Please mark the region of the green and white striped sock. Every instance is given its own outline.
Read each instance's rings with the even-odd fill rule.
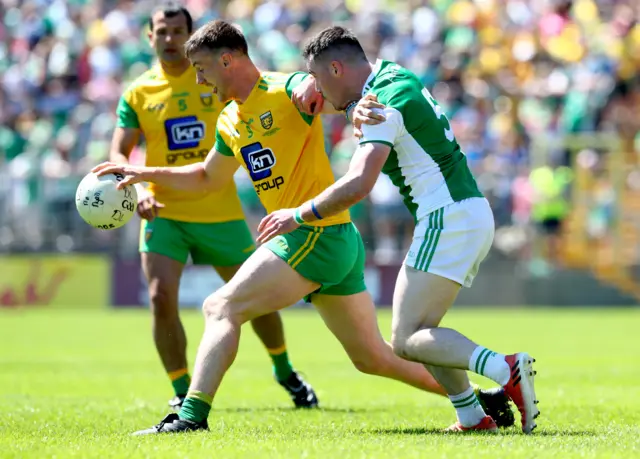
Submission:
[[[470,357],[469,364],[469,370],[476,373],[489,378],[502,386],[506,385],[510,377],[510,370],[504,355],[495,352],[481,346],[477,346]]]
[[[458,421],[465,427],[472,427],[480,423],[486,415],[474,391],[472,386],[462,393],[457,395],[448,395],[456,411]]]

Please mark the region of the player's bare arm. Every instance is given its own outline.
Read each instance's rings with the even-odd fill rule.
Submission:
[[[322,114],[337,114],[338,112],[329,104],[325,104],[323,96],[317,89],[315,85],[315,79],[309,75],[297,86],[293,90],[291,96],[291,100],[302,113],[314,116]]]
[[[239,165],[236,159],[221,154],[214,148],[209,153],[205,161],[180,167],[147,167],[108,163],[102,163],[91,170],[99,176],[107,174],[118,173],[125,175],[125,179],[118,183],[118,188],[121,189],[129,185],[146,181],[170,188],[188,191],[195,191],[206,189],[213,191],[221,190],[230,184]]]
[[[307,202],[301,206],[301,215],[304,220],[310,222],[318,219],[317,214],[323,217],[333,215],[348,209],[364,198],[371,192],[388,157],[391,150],[390,146],[379,143],[367,143],[358,147],[352,159],[348,172],[332,186],[328,188],[312,201]],[[311,208],[314,202],[314,209]]]
[[[129,128],[117,126],[113,134],[109,157],[110,162],[121,164],[128,164],[130,155],[133,149],[139,142],[141,131],[139,128]],[[138,183],[136,186],[138,197],[137,212],[140,217],[150,221],[154,219],[158,214],[159,209],[163,208],[164,204],[158,202],[152,194],[148,192],[142,184]]]
[[[292,101],[300,111],[309,115],[332,114],[343,114],[331,104],[326,104],[322,93],[317,89],[315,79],[312,75],[308,75],[292,92]],[[360,128],[362,124],[369,124],[374,125],[382,122],[386,119],[383,114],[375,111],[375,109],[385,109],[384,105],[379,103],[376,96],[372,94],[368,94],[355,104],[348,107],[346,115],[350,122],[354,123],[354,134],[358,137],[363,136]]]
[[[127,164],[129,161],[129,157],[133,149],[137,144],[140,137],[140,129],[136,128],[126,128],[117,126],[115,129],[113,134],[109,156],[109,161],[116,163],[122,163]]]
[[[371,142],[359,146],[352,159],[348,173],[312,200],[305,203],[297,209],[284,209],[273,212],[264,218],[259,225],[258,229],[259,233],[258,242],[263,243],[278,235],[290,232],[302,224],[328,217],[343,212],[363,199],[371,192],[391,151],[391,147],[384,144]]]

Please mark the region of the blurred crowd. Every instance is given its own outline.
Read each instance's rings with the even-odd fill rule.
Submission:
[[[484,192],[493,205],[498,227],[511,228],[547,220],[563,220],[569,210],[567,205],[535,207],[552,183],[569,186],[570,176],[563,167],[574,164],[565,147],[545,147],[545,143],[571,133],[608,132],[621,136],[625,152],[640,152],[640,8],[637,1],[601,0],[312,0],[184,0],[198,25],[221,16],[240,25],[250,42],[251,55],[262,68],[287,72],[302,68],[299,48],[309,35],[331,23],[344,23],[356,32],[372,60],[378,57],[395,61],[413,70],[444,108]],[[146,37],[147,16],[155,1],[103,0],[0,0],[0,250],[112,250],[115,243],[120,252],[135,255],[137,230],[133,224],[115,233],[93,230],[79,220],[75,212],[74,195],[76,185],[89,168],[107,157],[117,101],[125,86],[155,62]],[[412,236],[413,222],[389,180],[382,176],[370,197],[352,211],[372,255],[380,262],[396,261]],[[344,174],[356,142],[343,117],[325,117],[328,150],[336,175]],[[237,175],[243,201],[254,222],[263,212],[244,175]],[[567,202],[566,189],[559,185],[551,198]]]

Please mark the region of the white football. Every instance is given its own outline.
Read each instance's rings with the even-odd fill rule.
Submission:
[[[90,172],[83,179],[78,186],[76,193],[76,207],[83,220],[93,227],[107,230],[119,228],[126,224],[136,212],[138,199],[136,190],[134,186],[128,186],[121,190],[116,189],[117,183],[125,178],[122,174],[109,174],[99,177],[95,174]]]

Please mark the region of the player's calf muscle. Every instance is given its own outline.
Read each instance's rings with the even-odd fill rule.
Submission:
[[[178,304],[176,296],[174,293],[169,291],[163,287],[157,284],[150,288],[149,291],[150,304],[152,313],[156,318],[163,319],[175,319],[178,315]]]

